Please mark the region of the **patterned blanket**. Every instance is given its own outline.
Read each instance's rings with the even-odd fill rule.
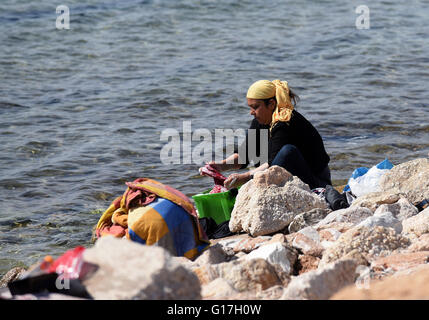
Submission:
[[[171,187],[151,179],[142,178],[126,183],[128,187],[122,196],[115,199],[100,218],[96,228],[96,238],[108,235],[119,237],[126,237],[133,241],[148,245],[158,245],[168,250],[174,256],[184,256],[190,259],[194,258],[211,243],[199,223],[197,214],[192,202],[181,192]]]

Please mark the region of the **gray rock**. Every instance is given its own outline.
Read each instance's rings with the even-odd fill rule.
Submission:
[[[395,218],[396,218],[400,221],[402,221],[415,215],[418,214],[418,209],[405,198],[400,198],[396,203],[390,204],[383,204],[378,207],[374,213],[374,215],[377,215],[384,212],[391,212]]]
[[[331,211],[330,209],[320,209],[316,208],[304,213],[299,214],[293,218],[292,222],[289,224],[288,229],[289,233],[293,233],[298,231],[306,227],[311,226],[316,224],[325,218]]]
[[[83,282],[84,286],[94,299],[108,300],[115,299],[142,299],[146,300],[183,299],[200,299],[200,284],[196,275],[172,259],[171,255],[162,247],[142,245],[128,240],[106,236],[99,239],[92,248],[85,250],[83,257],[85,261],[98,265],[99,269],[90,277]]]
[[[282,284],[281,274],[279,275],[275,267],[265,260],[260,258],[247,260],[242,258],[240,259],[214,265],[204,265],[194,270],[203,285],[209,284],[209,283],[218,278],[222,278],[228,282],[235,290],[240,292],[248,290],[252,291],[254,290],[258,291],[265,290],[273,286]]]
[[[226,253],[223,248],[219,243],[216,244],[206,249],[194,262],[194,263],[199,265],[206,264],[215,264],[219,263],[226,262],[229,260],[230,256],[226,254]]]
[[[331,241],[329,242],[335,241],[340,237],[342,233],[336,229],[334,228],[326,228],[324,229],[319,231],[319,236],[322,241]]]
[[[268,236],[260,236],[256,237],[248,237],[243,239],[233,247],[234,252],[238,252],[242,251],[243,252],[248,253],[267,243],[272,240],[272,237]]]
[[[280,285],[281,281],[274,267],[264,259],[250,259],[252,260],[247,260],[235,262],[235,261],[229,263],[234,265],[227,265],[226,263],[219,265],[219,275],[230,283],[237,291],[254,290],[264,290],[275,285]]]
[[[353,251],[360,253],[365,257],[377,256],[390,254],[393,251],[400,248],[406,248],[410,243],[408,239],[400,234],[397,234],[395,230],[391,228],[387,228],[380,226],[369,228],[362,226],[356,226],[341,235],[334,245],[326,249],[319,264],[319,268],[322,268],[328,264],[344,257],[348,254]]]
[[[385,174],[380,180],[380,188],[382,192],[392,192],[403,193],[408,200],[413,203],[417,203],[429,197],[429,160],[426,158],[420,158],[400,164],[394,167]]]
[[[289,275],[293,273],[293,267],[297,259],[297,253],[291,248],[279,242],[275,242],[263,246],[251,252],[243,258],[248,260],[253,259],[261,258],[273,265],[279,265],[284,272]]]
[[[384,204],[392,204],[397,202],[400,198],[406,196],[398,192],[392,191],[388,192],[375,192],[364,195],[360,197],[353,201],[351,207],[364,207],[369,208],[374,213],[378,207]]]
[[[235,246],[240,243],[243,239],[242,237],[236,237],[236,238],[221,240],[216,243],[221,246],[224,252],[229,255],[233,255]],[[246,237],[248,236],[247,234]]]
[[[393,228],[397,233],[401,233],[402,229],[402,225],[400,221],[394,217],[392,213],[390,212],[377,212],[377,213],[358,224],[358,227],[362,226],[364,227],[371,228],[377,226],[382,226],[388,228]]]
[[[304,235],[311,239],[317,243],[320,243],[320,238],[319,234],[315,228],[309,226],[304,228],[297,232]]]
[[[407,249],[408,251],[412,252],[425,251],[429,251],[429,233],[426,233],[422,235],[411,244]]]
[[[334,211],[329,214],[321,221],[315,225],[315,229],[316,228],[336,222],[340,222],[357,224],[369,217],[373,215],[373,213],[370,209],[363,207],[355,207],[353,206],[348,208]]]
[[[356,270],[358,263],[354,260],[341,260],[326,266],[322,269],[309,271],[297,277],[293,278],[281,298],[283,300],[326,300],[342,288],[353,283],[357,277]]]
[[[255,236],[270,234],[283,229],[290,224],[295,216],[301,213],[309,211],[315,208],[327,209],[328,205],[325,201],[321,199],[309,189],[308,185],[304,184],[299,178],[291,176],[289,172],[282,168],[277,166],[273,166],[268,169],[255,174],[255,178],[242,186],[239,190],[229,224],[229,227],[232,232],[238,232],[243,231]]]
[[[321,257],[323,253],[324,249],[324,248],[321,244],[319,239],[313,240],[316,237],[311,238],[300,232],[297,232],[294,237],[292,242],[292,246],[297,249],[299,250],[306,255],[309,255],[317,257]],[[312,236],[311,233],[310,236]]]
[[[312,227],[305,227],[297,232],[293,238],[292,245],[295,248],[299,250],[306,255],[310,255],[316,257],[321,257],[324,250],[321,241],[318,231]]]
[[[406,235],[408,235],[414,238],[420,237],[422,235],[426,233],[429,233],[429,208],[426,208],[426,209],[422,211],[416,215],[402,221],[403,230],[402,233]]]

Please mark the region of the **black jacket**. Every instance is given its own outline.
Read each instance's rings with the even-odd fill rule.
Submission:
[[[278,122],[269,134],[269,125],[262,125],[254,118],[249,129],[256,129],[256,155],[260,156],[260,130],[264,129],[268,130],[268,162],[270,166],[275,157],[282,147],[287,144],[294,145],[301,153],[314,174],[318,174],[328,165],[330,158],[326,152],[321,136],[311,123],[303,116],[294,109],[290,122]],[[250,161],[248,153],[248,132],[246,135],[246,163],[240,168],[246,168]],[[257,167],[263,163],[255,164]],[[245,148],[243,143],[240,148]]]

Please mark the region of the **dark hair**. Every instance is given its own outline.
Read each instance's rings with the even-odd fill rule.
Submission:
[[[289,96],[294,106],[294,108],[299,101],[300,99],[300,97],[296,94],[290,89],[289,90]],[[276,99],[275,95],[274,97],[266,99],[263,99],[264,102],[266,107],[271,99],[277,100]]]

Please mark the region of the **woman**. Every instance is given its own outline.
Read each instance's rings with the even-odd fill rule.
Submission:
[[[264,170],[270,166],[277,165],[282,167],[308,184],[311,189],[332,184],[328,165],[330,158],[326,152],[321,136],[311,123],[293,108],[299,98],[290,90],[286,81],[274,80],[259,80],[250,86],[247,93],[247,102],[250,109],[250,113],[254,118],[249,129],[257,129],[256,150],[260,149],[259,140],[259,133],[261,129],[269,130],[268,141],[268,162],[260,165],[254,169],[245,173],[237,174],[232,174],[225,180],[224,185],[228,188],[235,188],[250,180],[255,172]],[[246,159],[244,165],[238,163],[244,163],[237,152],[220,162],[210,162],[210,164],[220,171],[246,168],[249,163],[247,136],[246,139]]]

